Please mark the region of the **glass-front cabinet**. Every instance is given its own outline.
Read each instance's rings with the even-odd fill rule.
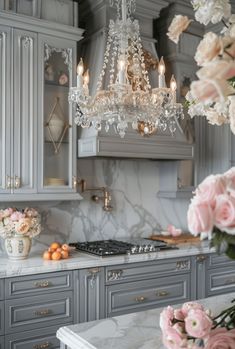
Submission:
[[[42,102],[39,107],[40,134],[39,138],[39,167],[40,171],[39,176],[39,191],[51,193],[56,192],[76,192],[76,146],[75,127],[72,116],[72,107],[68,101],[69,88],[74,84],[73,77],[75,76],[73,70],[76,65],[74,64],[76,57],[76,45],[73,41],[65,40],[59,38],[44,36],[39,36],[40,55],[44,55],[40,59],[41,62],[39,76],[43,79],[39,82],[40,90],[40,98]]]

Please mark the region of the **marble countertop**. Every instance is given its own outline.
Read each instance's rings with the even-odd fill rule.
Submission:
[[[215,251],[209,248],[208,241],[197,244],[183,244],[179,246],[179,249],[169,250],[158,252],[154,252],[142,254],[105,257],[100,257],[74,251],[69,259],[57,261],[46,261],[42,259],[42,253],[31,253],[28,259],[19,261],[9,260],[6,255],[0,253],[0,278],[43,273],[67,270],[90,268],[100,266],[107,266],[130,263],[151,261],[156,260],[189,256],[205,253],[211,253]]]
[[[121,349],[164,349],[161,338],[161,331],[159,325],[159,316],[163,308],[156,309],[104,319],[61,328],[57,332],[57,338],[71,349]],[[235,298],[235,293],[208,298],[200,301],[205,307],[211,309],[215,315],[219,313],[230,305],[231,300]],[[177,304],[174,308],[178,308]]]

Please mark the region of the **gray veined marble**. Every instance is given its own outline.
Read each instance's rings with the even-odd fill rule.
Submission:
[[[124,315],[106,319],[60,328],[57,333],[57,338],[59,338],[61,342],[67,345],[72,349],[140,349],[164,349],[162,342],[162,336],[159,324],[159,318],[162,308]],[[230,306],[231,300],[235,298],[235,293],[230,293],[230,294],[207,298],[199,301],[201,303],[207,308],[212,310],[212,314],[217,315],[224,309]],[[178,306],[174,306],[176,309]]]
[[[44,202],[5,203],[1,203],[0,208],[5,208],[11,206],[21,208],[28,206],[37,207],[41,213],[42,217],[42,233],[33,240],[33,251],[42,250],[50,243],[54,241],[66,242],[126,237],[146,237],[159,230],[166,228],[167,224],[170,223],[187,230],[186,215],[188,204],[188,200],[177,200],[161,199],[156,196],[159,189],[159,172],[160,162],[153,161],[139,160],[86,159],[78,161],[78,174],[80,178],[86,178],[88,186],[95,187],[106,186],[111,190],[113,211],[109,213],[103,211],[101,203],[97,204],[90,200],[91,193],[87,192],[83,193],[84,200],[77,202]]]

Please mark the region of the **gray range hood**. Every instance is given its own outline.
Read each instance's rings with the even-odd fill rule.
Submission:
[[[186,138],[180,127],[174,136],[169,133],[157,133],[149,137],[144,137],[134,131],[131,126],[123,139],[113,131],[106,133],[104,129],[97,131],[93,128],[85,129],[78,128],[78,157],[107,157],[130,158],[157,159],[192,159],[193,155],[193,146],[187,142]],[[86,23],[85,31],[86,30],[85,38],[79,43],[78,58],[83,57],[86,66],[89,67],[90,75],[90,90],[91,94],[95,93],[97,82],[103,63],[109,20],[116,18],[116,10],[110,6],[109,0],[82,0],[80,3],[80,23]],[[144,49],[149,52],[154,60],[159,58],[156,51],[156,39],[153,38],[153,20],[159,16],[160,10],[168,5],[168,1],[158,0],[158,2],[151,0],[137,0],[136,12],[135,14],[140,23],[141,36]],[[156,69],[149,69],[150,84],[157,87],[158,77]]]

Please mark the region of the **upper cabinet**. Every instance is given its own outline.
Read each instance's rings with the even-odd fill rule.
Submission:
[[[0,201],[45,200],[61,199],[65,200],[80,199],[76,186],[76,126],[73,122],[73,111],[68,102],[68,94],[69,88],[74,82],[76,74],[76,41],[80,39],[82,31],[78,29],[60,26],[60,30],[53,30],[53,24],[12,14],[0,13],[0,135]],[[29,26],[35,30],[33,32],[28,30]]]

